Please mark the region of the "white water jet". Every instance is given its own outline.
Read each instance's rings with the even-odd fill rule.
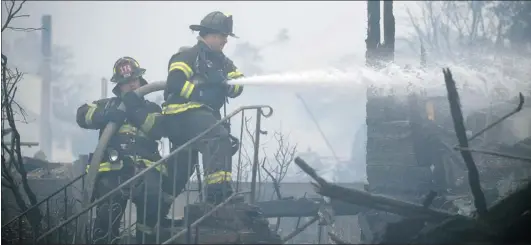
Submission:
[[[359,73],[345,72],[335,69],[331,69],[327,70],[317,70],[297,72],[271,74],[250,76],[235,80],[232,80],[228,83],[258,86],[298,85],[321,86],[339,86],[358,85],[360,84],[351,83],[359,78]]]
[[[441,67],[432,67],[424,69],[412,68],[405,69],[396,65],[392,64],[379,71],[361,65],[353,66],[347,70],[340,70],[335,68],[316,70],[259,75],[252,76],[230,81],[231,84],[238,84],[254,86],[287,86],[300,88],[305,86],[314,87],[337,88],[347,92],[352,89],[362,89],[370,86],[380,89],[380,93],[384,94],[390,92],[396,95],[405,94],[412,92],[424,92],[431,96],[440,96],[446,94],[443,75]],[[491,100],[505,100],[515,96],[520,92],[528,92],[530,83],[522,76],[518,77],[513,74],[504,73],[499,66],[492,65],[482,70],[478,69],[473,69],[467,66],[450,64],[450,68],[457,83],[457,87],[467,96],[478,97]]]

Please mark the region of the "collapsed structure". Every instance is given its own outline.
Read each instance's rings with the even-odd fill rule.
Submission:
[[[387,97],[377,97],[369,98],[367,106],[367,170],[368,182],[367,191],[376,194],[381,194],[421,205],[427,196],[434,195],[432,206],[456,213],[470,213],[473,209],[469,203],[469,191],[465,165],[458,152],[454,149],[455,137],[447,97],[428,97],[412,95],[407,98]],[[503,153],[530,157],[529,145],[530,135],[516,134],[514,124],[529,123],[529,105],[526,105],[519,117],[510,118],[497,125],[474,141],[473,145],[479,145],[484,148]],[[489,205],[501,197],[499,191],[499,181],[512,175],[515,181],[529,180],[531,168],[529,164],[521,160],[510,160],[482,154],[476,156],[486,198]],[[399,215],[382,212],[369,211],[361,213],[359,219],[365,242],[375,242],[386,233],[386,224],[401,220]],[[476,111],[467,117],[467,128],[473,135],[512,110],[518,105],[517,100],[500,104],[488,111],[484,110]]]

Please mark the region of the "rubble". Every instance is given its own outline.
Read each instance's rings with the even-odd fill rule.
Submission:
[[[502,243],[529,243],[531,239],[528,229],[531,224],[531,183],[529,177],[525,180],[526,184],[489,207],[489,201],[496,193],[485,191],[480,182],[478,169],[470,152],[481,152],[481,150],[470,150],[468,142],[521,110],[524,102],[523,97],[520,93],[519,103],[516,109],[478,131],[473,135],[467,134],[460,106],[459,97],[449,69],[445,69],[444,74],[447,87],[451,115],[460,147],[453,147],[462,154],[468,175],[464,177],[469,183],[473,198],[469,201],[474,204],[472,209],[465,198],[456,198],[450,201],[459,209],[451,211],[429,207],[439,198],[432,189],[424,198],[422,205],[404,200],[400,200],[383,195],[376,195],[363,191],[345,188],[328,182],[320,176],[301,158],[296,158],[295,162],[302,170],[316,181],[315,187],[317,192],[324,196],[383,212],[398,215],[403,218],[392,222],[387,222],[382,233],[376,231],[369,240],[379,244],[401,243],[416,244],[439,244],[446,243],[450,244],[479,243],[493,244]],[[521,155],[515,157],[505,153],[485,154],[521,161],[528,161],[524,153],[520,150]],[[414,153],[409,161],[423,164],[419,160],[425,152],[417,150],[405,151]],[[418,119],[413,118],[407,123],[419,129]],[[404,144],[403,147],[418,147],[413,136],[413,145]],[[412,128],[411,136],[416,133]],[[449,199],[450,195],[446,195],[444,199]],[[411,112],[410,116],[419,115]]]
[[[395,243],[411,243],[415,244],[438,243],[475,243],[479,242],[492,244],[511,241],[516,242],[527,242],[531,240],[515,240],[517,236],[523,239],[530,239],[525,237],[527,230],[518,224],[530,224],[531,203],[528,199],[531,194],[531,182],[518,191],[513,193],[490,208],[488,213],[481,217],[472,217],[450,213],[440,210],[429,208],[383,196],[372,195],[366,192],[342,187],[329,183],[316,174],[314,170],[301,159],[296,157],[295,163],[306,173],[316,180],[316,191],[324,196],[354,204],[400,215],[407,218],[396,223],[392,223],[387,226],[385,234],[379,240],[380,244]]]

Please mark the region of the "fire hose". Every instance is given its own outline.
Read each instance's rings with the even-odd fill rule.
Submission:
[[[90,166],[87,177],[88,185],[91,188],[88,190],[93,190],[94,186],[95,178],[98,172],[98,168],[100,163],[102,159],[106,148],[109,141],[116,131],[120,125],[113,122],[109,122],[106,126],[101,135],[100,139],[91,159]],[[139,88],[134,91],[137,95],[142,96],[146,95],[153,92],[159,91],[165,89],[166,83],[161,81],[148,84]],[[92,198],[92,192],[90,192],[85,196],[84,203],[85,205],[89,205]],[[118,108],[118,109],[124,111],[125,111],[125,106],[122,102]]]
[[[83,207],[87,207],[91,204],[92,196],[95,185],[95,179],[97,175],[99,165],[103,157],[106,148],[109,141],[119,127],[120,126],[113,122],[109,122],[106,126],[102,133],[96,148],[93,154],[90,162],[90,166],[87,175],[87,183],[89,188],[84,190],[83,199]],[[146,95],[153,92],[159,91],[164,89],[167,82],[161,81],[148,84],[139,88],[134,91],[137,95],[142,96]],[[125,107],[124,103],[121,103],[118,108],[120,110],[125,111]],[[82,242],[84,238],[77,240]]]

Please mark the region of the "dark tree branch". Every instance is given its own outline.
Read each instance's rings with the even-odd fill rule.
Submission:
[[[21,211],[26,211],[29,207],[37,205],[37,199],[35,194],[29,185],[26,171],[21,151],[21,144],[20,135],[17,129],[15,115],[18,115],[14,110],[14,106],[18,107],[21,114],[24,115],[24,111],[14,100],[16,95],[18,82],[22,81],[23,73],[15,69],[15,71],[8,68],[8,58],[2,53],[2,66],[1,99],[2,123],[4,128],[9,128],[9,130],[2,130],[2,138],[7,135],[3,133],[8,133],[11,138],[10,142],[1,141],[2,151],[2,176],[3,178],[2,185],[9,188],[14,195],[15,201]],[[10,22],[14,19],[23,16],[17,15],[22,7],[24,1],[15,8],[15,1],[11,1],[12,5],[8,8],[8,4],[4,1],[4,6],[8,9],[6,20],[2,28],[2,32],[9,27]],[[43,216],[37,208],[31,215],[27,216],[29,222],[35,234],[39,234],[40,224]],[[14,169],[16,170],[17,178],[13,177]],[[23,193],[30,202],[26,202]],[[19,187],[21,184],[22,190]]]
[[[244,124],[245,130],[249,138],[254,145],[255,139],[254,140],[254,135],[251,131],[249,126],[250,120],[253,118],[251,117],[247,118],[245,118],[245,126]]]
[[[279,182],[270,171],[269,172],[265,166],[265,162],[267,161],[267,157],[264,157],[264,158],[261,165],[262,168],[271,179],[278,200],[281,200],[282,198],[280,190],[280,184]],[[282,217],[277,217],[276,225],[275,228],[275,232],[278,232],[280,226],[281,218]],[[265,151],[264,154],[265,156]]]
[[[282,181],[286,175],[290,165],[293,161],[297,149],[297,145],[292,146],[290,142],[286,139],[290,137],[289,134],[285,135],[279,132],[275,132],[274,137],[278,144],[278,148],[274,155],[276,161],[279,168],[278,170],[277,177],[278,182]]]
[[[1,28],[2,32],[7,29],[15,30],[20,31],[26,31],[26,29],[39,30],[35,28],[17,28],[13,27],[10,25],[13,20],[17,18],[25,17],[29,17],[29,15],[18,15],[21,10],[23,6],[26,1],[17,1],[11,0],[13,1],[2,1],[4,2],[4,6],[6,10],[7,16],[5,21]],[[9,4],[10,2],[10,6],[8,6]]]
[[[272,167],[267,157],[264,157],[264,161],[262,161],[261,167],[267,175],[271,179],[274,189],[273,195],[277,194],[276,195],[277,199],[280,200],[282,199],[281,188],[280,184],[286,175],[290,165],[293,160],[296,150],[296,146],[292,147],[283,134],[279,132],[274,132],[274,138],[277,143],[277,151],[273,154],[276,162],[275,167]],[[277,217],[275,229],[276,233],[280,227],[281,217]],[[269,171],[264,164],[267,162],[271,169]],[[264,155],[268,154],[263,149]],[[273,196],[270,198],[273,199]]]
[[[278,200],[282,199],[281,193],[280,190],[280,183],[269,170],[265,167],[265,163],[268,162],[267,157],[264,157],[264,158],[261,164],[262,169],[263,169],[272,181],[275,192],[276,195]],[[264,154],[265,156],[265,151],[264,150]]]
[[[44,28],[27,28],[11,27],[6,27],[6,29],[12,30],[14,31],[18,31],[29,32],[41,30]]]

